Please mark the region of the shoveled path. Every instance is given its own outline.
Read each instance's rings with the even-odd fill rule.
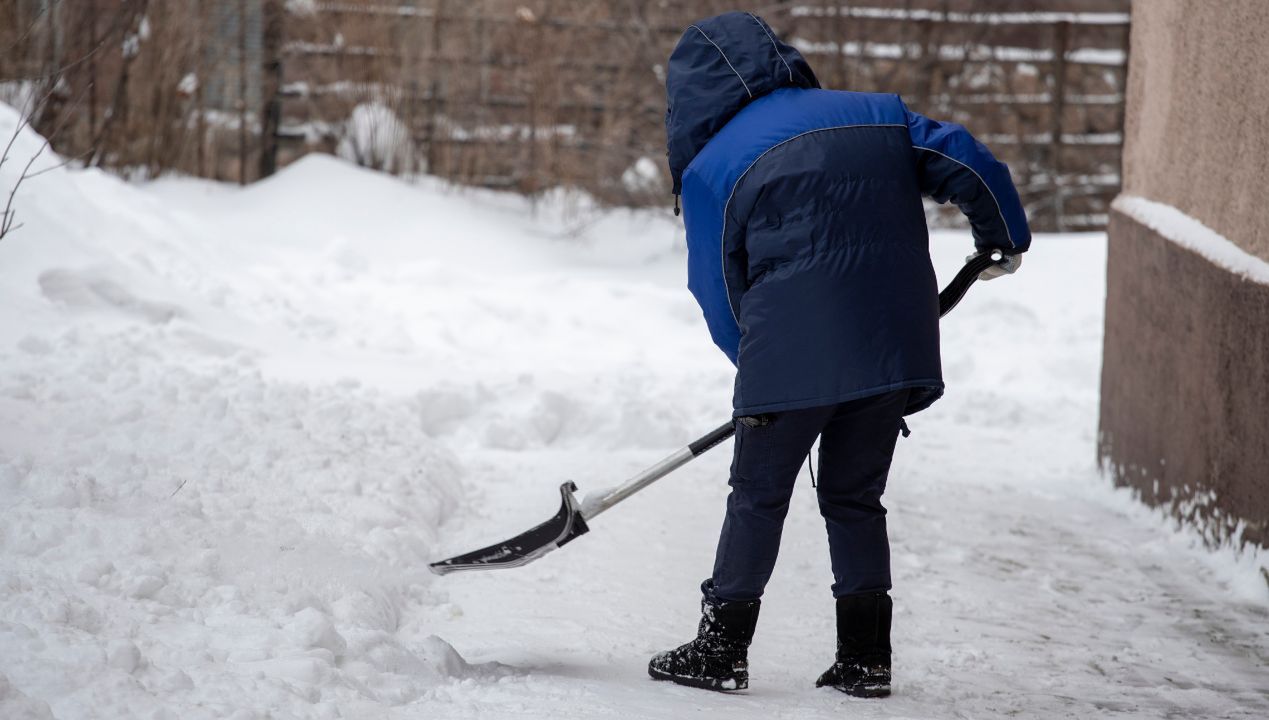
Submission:
[[[812,685],[833,655],[831,583],[824,532],[807,478],[801,478],[786,527],[781,560],[766,596],[751,656],[751,689],[726,696],[653,682],[644,673],[649,655],[690,638],[697,618],[697,585],[708,571],[725,496],[729,443],[596,521],[592,534],[529,567],[505,572],[451,575],[433,585],[452,599],[431,622],[471,662],[498,662],[515,669],[497,681],[468,681],[436,689],[422,701],[448,717],[798,717],[1115,717],[1256,718],[1269,716],[1269,609],[1264,592],[1221,555],[1208,555],[1098,475],[1093,466],[1105,239],[1096,235],[1038,239],[1019,276],[976,288],[944,325],[945,366],[950,392],[932,410],[912,419],[913,437],[901,441],[888,493],[895,574],[895,695],[885,701],[855,701]],[[586,490],[610,484],[660,457],[652,450],[588,453],[574,449],[483,453],[472,467],[474,485],[489,484],[488,500],[477,516],[456,520],[446,550],[468,549],[543,519],[554,510],[553,483],[571,477]],[[940,271],[957,266],[954,243],[941,237],[935,248]]]

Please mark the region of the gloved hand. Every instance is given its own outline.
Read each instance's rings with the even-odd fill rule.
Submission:
[[[1021,266],[1022,260],[1021,254],[1009,255],[1001,253],[1002,258],[996,263],[984,270],[978,275],[979,279],[985,281],[994,279],[1005,275],[1012,274]],[[967,262],[981,253],[976,253],[966,258]]]

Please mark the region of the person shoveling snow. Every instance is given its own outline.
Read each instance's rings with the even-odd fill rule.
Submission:
[[[691,24],[672,53],[666,76],[668,157],[677,206],[680,197],[687,231],[689,287],[701,306],[713,340],[737,367],[734,396],[735,441],[727,508],[711,577],[702,582],[703,610],[696,639],[652,658],[647,670],[653,678],[716,691],[748,687],[747,650],[755,630],[763,591],[772,573],[795,479],[816,440],[820,438],[818,500],[827,528],[834,579],[838,642],[835,663],[815,682],[859,697],[880,697],[890,693],[891,576],[883,494],[893,453],[906,416],[929,407],[943,393],[938,328],[940,306],[921,196],[955,203],[969,219],[978,252],[1003,255],[983,271],[984,280],[1015,271],[1031,240],[1027,220],[1007,168],[959,125],[940,123],[910,111],[898,96],[823,90],[803,56],[753,13],[733,12]]]

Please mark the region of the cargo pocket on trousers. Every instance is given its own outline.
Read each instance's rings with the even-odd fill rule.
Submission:
[[[749,486],[761,481],[767,476],[771,450],[770,427],[775,422],[775,416],[771,414],[739,417],[735,418],[736,428],[734,456],[730,474],[729,485],[734,487]]]

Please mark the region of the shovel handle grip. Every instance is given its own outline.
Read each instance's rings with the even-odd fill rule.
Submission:
[[[704,436],[693,442],[688,446],[693,458],[701,455],[732,436],[735,432],[735,427],[734,422],[730,422],[717,428]]]

